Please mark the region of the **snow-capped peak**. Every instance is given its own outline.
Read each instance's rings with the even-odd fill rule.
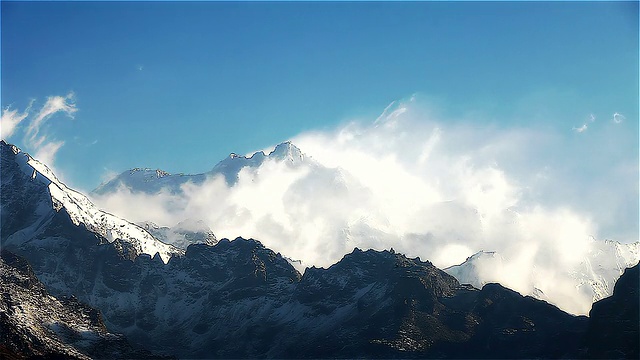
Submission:
[[[640,261],[640,242],[625,244],[610,240],[600,241],[594,239],[591,249],[587,255],[578,263],[567,269],[565,273],[559,273],[554,276],[561,276],[576,284],[576,291],[574,299],[582,298],[594,302],[612,295],[614,285],[625,269],[634,265]],[[497,282],[521,292],[548,301],[558,298],[565,299],[554,295],[554,289],[545,278],[535,276],[531,278],[531,283],[517,288],[518,284],[510,282],[509,269],[514,269],[512,260],[492,251],[481,251],[469,257],[461,264],[445,268],[444,271],[455,277],[462,283],[467,283],[479,288],[488,283]],[[575,305],[569,302],[556,304],[564,308]],[[574,313],[580,313],[590,308],[586,307],[579,311],[576,306]]]
[[[170,173],[160,169],[142,168],[134,168],[130,170],[129,171],[129,175],[142,177],[149,178],[155,177],[156,178],[160,178],[171,175]]]
[[[275,159],[288,161],[292,163],[299,163],[303,161],[305,157],[301,150],[289,141],[287,141],[276,146],[274,150],[268,156]]]
[[[110,242],[119,239],[128,243],[139,253],[144,253],[154,256],[157,252],[166,264],[172,255],[184,254],[181,250],[170,245],[160,242],[140,227],[106,212],[97,209],[87,197],[76,191],[69,188],[57,178],[51,170],[44,164],[32,158],[29,154],[21,152],[19,148],[11,145],[11,150],[15,156],[15,161],[21,171],[31,179],[47,187],[53,209],[57,212],[64,208],[75,226],[82,224],[89,230],[96,233],[105,238]],[[23,231],[9,236],[9,241],[29,238]],[[8,146],[3,140],[1,146]],[[50,212],[42,215],[49,216]]]

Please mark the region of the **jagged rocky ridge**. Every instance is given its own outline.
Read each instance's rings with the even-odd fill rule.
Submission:
[[[142,254],[132,261],[107,244],[98,251],[85,253],[95,266],[75,268],[81,278],[96,274],[92,289],[71,287],[67,290],[101,310],[110,329],[123,332],[136,344],[181,357],[295,357],[454,357],[558,357],[575,348],[586,323],[585,317],[573,317],[544,302],[520,295],[496,284],[487,285],[481,290],[459,284],[455,279],[426,262],[385,251],[381,252],[356,250],[328,269],[309,269],[303,277],[280,256],[265,248],[258,241],[239,239],[231,241],[223,239],[215,246],[191,245],[184,257],[174,257],[166,264]],[[41,271],[53,271],[45,266]]]
[[[616,284],[612,296],[601,300],[595,303],[590,313],[588,329],[583,341],[584,352],[580,355],[593,359],[636,359],[640,358],[640,279],[639,264],[625,270],[625,271]]]
[[[33,357],[49,357],[85,359],[94,358],[153,358],[152,354],[146,351],[133,349],[123,336],[108,332],[98,311],[87,306],[72,298],[57,298],[50,295],[42,284],[36,277],[31,268],[25,260],[7,251],[1,251],[0,261],[0,357],[5,359]]]
[[[83,229],[100,241],[111,242],[118,240],[134,257],[141,253],[156,254],[165,262],[173,255],[181,255],[184,251],[173,246],[160,242],[140,227],[106,212],[99,210],[83,195],[67,187],[57,178],[49,168],[14,146],[6,143],[2,139],[0,147],[2,178],[2,190],[0,197],[2,208],[1,216],[3,245],[8,246],[13,244],[18,245],[31,241],[35,238],[46,238],[50,246],[58,242],[55,229],[68,220],[76,227]]]
[[[18,153],[2,144],[2,246],[23,256],[33,265],[33,271],[54,296],[74,296],[100,311],[110,332],[124,333],[133,343],[160,353],[192,358],[321,357],[370,357],[519,358],[571,356],[578,352],[581,338],[587,327],[587,318],[569,315],[542,301],[520,295],[497,284],[488,284],[481,290],[459,284],[456,279],[426,262],[389,251],[356,250],[328,269],[310,268],[302,276],[282,257],[253,240],[222,240],[214,246],[203,244],[190,245],[185,253],[176,253],[165,263],[159,253],[153,256],[135,249],[135,242],[118,239],[110,240],[82,222],[76,223],[66,206],[55,207],[41,200],[49,195],[38,180],[12,165]],[[14,237],[15,233],[32,227],[32,220],[46,219],[28,236]]]

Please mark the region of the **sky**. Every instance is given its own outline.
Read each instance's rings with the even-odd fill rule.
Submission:
[[[11,2],[1,1],[1,136],[48,165],[67,185],[87,193],[116,174],[135,167],[159,168],[174,173],[205,173],[231,153],[249,154],[289,140],[327,169],[340,169],[338,178],[272,163],[242,171],[237,185],[230,187],[216,177],[199,186],[188,184],[179,198],[165,192],[156,196],[121,191],[93,201],[102,208],[133,221],[150,220],[169,227],[187,217],[204,219],[218,237],[255,237],[274,249],[308,264],[328,266],[354,247],[393,248],[429,260],[442,267],[458,263],[479,250],[500,251],[508,265],[506,284],[524,293],[533,284],[543,287],[575,314],[589,311],[590,299],[575,304],[575,285],[567,274],[594,248],[594,240],[638,241],[639,112],[638,2]]]
[[[418,93],[425,95],[454,117],[477,112],[497,126],[547,126],[564,131],[582,127],[592,113],[601,121],[618,111],[626,117],[631,132],[637,133],[638,105],[638,3],[544,3],[487,2],[477,3],[263,2],[2,2],[2,107],[22,112],[32,103],[31,114],[35,114],[51,96],[70,96],[76,108],[72,118],[61,112],[46,120],[46,135],[51,141],[64,142],[57,150],[54,166],[68,184],[89,191],[113,174],[134,167],[161,168],[170,172],[196,173],[206,171],[231,152],[246,153],[278,143],[308,130],[330,129],[355,117],[375,117],[390,103]],[[28,151],[35,152],[19,131],[8,139]]]

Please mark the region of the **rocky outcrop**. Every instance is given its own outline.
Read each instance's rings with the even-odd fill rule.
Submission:
[[[133,349],[122,335],[110,333],[103,322],[99,311],[79,302],[74,298],[57,298],[48,293],[43,285],[36,277],[28,263],[23,259],[6,251],[2,251],[0,259],[0,338],[0,354],[3,358],[12,359],[39,357],[44,358],[75,358],[79,359],[100,358],[151,358],[151,352]]]
[[[640,341],[640,320],[639,316],[640,302],[639,284],[640,280],[639,264],[627,269],[617,282],[612,296],[601,300],[594,304],[590,314],[588,330],[584,340],[585,351],[582,355],[588,358],[597,359],[638,359],[640,355],[639,347]]]

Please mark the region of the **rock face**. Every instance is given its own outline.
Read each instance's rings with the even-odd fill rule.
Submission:
[[[182,250],[158,241],[146,231],[134,224],[98,209],[83,195],[65,186],[46,166],[22,152],[16,147],[0,141],[0,149],[1,191],[0,196],[2,211],[0,215],[2,226],[2,244],[6,246],[29,246],[28,243],[38,239],[38,243],[33,245],[41,250],[45,247],[60,245],[63,241],[60,234],[86,237],[84,245],[119,241],[126,245],[130,255],[134,257],[142,253],[153,255],[158,254],[165,263],[173,255],[183,254]]]
[[[286,357],[354,357],[403,358],[412,357],[477,358],[558,357],[577,344],[576,338],[583,332],[586,319],[569,315],[546,303],[519,294],[495,284],[487,285],[481,290],[459,284],[456,279],[436,268],[432,264],[391,252],[364,251],[356,250],[328,269],[307,269],[295,291],[291,305],[304,313],[290,320],[287,326],[294,329],[279,343],[284,349],[277,356],[282,354]],[[313,319],[310,325],[305,319]]]
[[[601,300],[595,303],[590,313],[589,324],[584,343],[586,350],[586,357],[594,359],[638,359],[640,355],[639,347],[640,341],[640,319],[639,315],[640,299],[639,284],[640,280],[639,265],[637,264],[625,271],[616,284],[612,296]]]
[[[42,283],[38,281],[31,268],[25,260],[9,252],[2,251],[0,259],[0,326],[0,357],[8,359],[30,357],[87,359],[92,358],[151,358],[150,353],[132,348],[123,336],[108,332],[98,311],[83,304],[72,298],[60,299],[50,295]]]
[[[135,344],[180,357],[228,358],[283,357],[304,358],[365,356],[386,358],[393,357],[558,357],[575,346],[585,327],[585,318],[571,316],[544,302],[523,296],[497,285],[487,285],[481,291],[461,284],[429,263],[387,252],[356,250],[328,269],[308,269],[303,277],[284,259],[255,241],[240,239],[232,241],[224,239],[214,246],[190,245],[184,257],[173,257],[166,266],[159,258],[141,255],[131,261],[110,244],[99,245],[96,251],[85,252],[95,265],[85,268],[86,264],[73,269],[79,278],[93,278],[93,288],[77,287],[69,280],[68,292],[102,310],[108,328],[126,334]],[[41,265],[39,271],[43,276],[53,269]],[[57,273],[61,278],[70,279],[70,274]]]

